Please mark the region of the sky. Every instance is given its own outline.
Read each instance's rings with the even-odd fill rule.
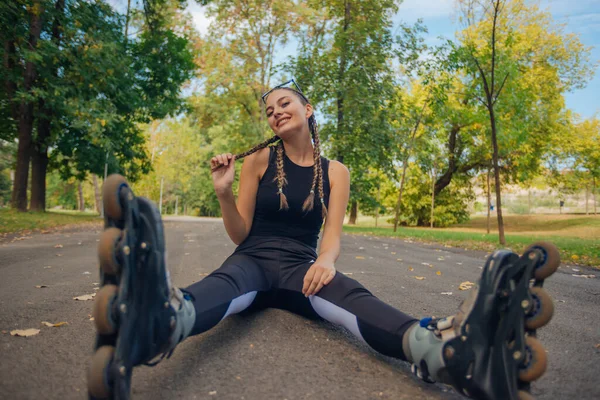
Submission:
[[[566,24],[565,32],[578,34],[583,44],[588,47],[593,47],[590,58],[595,62],[600,61],[600,0],[539,0],[540,8],[550,11],[556,22]],[[428,44],[436,44],[440,42],[439,37],[453,38],[455,32],[460,28],[455,18],[454,5],[454,0],[404,0],[393,19],[395,27],[401,22],[412,24],[421,18],[428,29],[426,40]],[[567,107],[573,110],[584,118],[589,118],[595,115],[600,116],[600,71],[597,67],[595,77],[586,87],[566,94]],[[196,4],[191,0],[188,9],[199,32],[203,34],[207,32],[211,20],[205,16],[205,8]],[[294,54],[296,42],[291,41],[277,58]]]

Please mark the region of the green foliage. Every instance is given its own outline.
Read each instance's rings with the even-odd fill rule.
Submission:
[[[409,168],[401,210],[400,221],[402,225],[415,226],[428,226],[430,222],[431,204],[431,176],[429,176],[420,169],[418,165],[413,164]],[[464,222],[469,219],[469,214],[467,208],[468,204],[474,200],[468,181],[461,182],[458,178],[448,187],[435,198],[434,217],[434,227],[446,227],[455,224]]]

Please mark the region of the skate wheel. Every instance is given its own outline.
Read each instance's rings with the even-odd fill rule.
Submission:
[[[122,175],[114,174],[108,177],[104,183],[102,197],[103,195],[103,205],[106,216],[116,221],[120,221],[124,215],[120,201],[120,191],[123,186],[129,186],[126,180]]]
[[[542,253],[542,257],[541,264],[536,267],[535,272],[535,279],[542,280],[547,278],[555,272],[558,268],[560,264],[560,256],[559,251],[556,246],[551,243],[547,242],[538,242],[528,247],[525,251],[526,252],[533,250],[537,250]]]
[[[520,390],[517,394],[518,396],[518,400],[534,400],[534,397],[528,392]]]
[[[105,370],[112,360],[115,348],[111,346],[101,346],[95,353],[92,358],[87,377],[88,387],[88,391],[90,395],[97,399],[104,399],[110,397],[110,388],[106,379]]]
[[[102,287],[98,292],[95,298],[92,313],[97,331],[101,334],[105,335],[109,335],[114,333],[116,329],[110,317],[112,300],[114,299],[117,294],[118,288],[114,285],[110,284]]]
[[[553,315],[554,307],[551,297],[543,288],[537,287],[531,287],[531,295],[533,302],[530,312],[526,316],[525,325],[527,329],[534,330],[546,325],[551,319]]]
[[[544,348],[540,341],[533,337],[527,336],[525,343],[526,344],[525,349],[526,352],[523,364],[519,371],[519,378],[521,381],[528,382],[534,381],[544,374],[547,366],[547,356]]]
[[[98,246],[98,256],[100,261],[100,265],[105,274],[115,275],[119,270],[119,265],[116,259],[115,254],[117,241],[122,237],[122,230],[114,227],[106,229],[102,234]]]

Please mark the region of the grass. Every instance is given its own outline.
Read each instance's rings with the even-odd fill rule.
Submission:
[[[555,244],[560,250],[562,259],[568,262],[600,268],[600,217],[587,216],[556,216],[536,215],[534,216],[509,216],[505,218],[507,247],[517,252],[521,252],[529,245],[537,241],[549,241]],[[432,229],[399,227],[397,232],[393,233],[393,228],[386,225],[375,228],[373,219],[371,227],[367,218],[362,218],[357,226],[345,225],[343,230],[348,233],[374,235],[378,236],[410,238],[422,241],[443,243],[454,247],[490,251],[501,247],[498,243],[498,236],[494,225],[490,234],[486,234],[486,218],[477,217],[467,223],[448,228],[438,228]]]
[[[21,213],[11,209],[0,209],[0,234],[27,232],[38,230],[47,230],[62,226],[82,225],[94,223],[101,223],[97,213],[83,212],[59,211],[37,212],[27,212]]]

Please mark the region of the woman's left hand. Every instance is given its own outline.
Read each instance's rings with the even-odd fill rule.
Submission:
[[[335,277],[336,271],[333,263],[324,261],[317,259],[309,269],[304,278],[302,292],[306,297],[316,294],[321,290],[323,286],[329,284],[334,277]]]

